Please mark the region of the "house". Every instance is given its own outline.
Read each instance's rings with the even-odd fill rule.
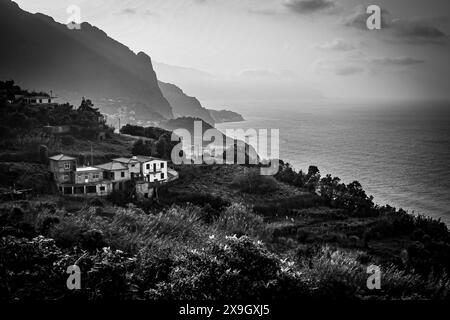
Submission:
[[[151,183],[156,182],[166,182],[168,177],[167,172],[167,161],[160,159],[152,157],[142,156],[135,156],[134,158],[140,162],[141,166],[141,172],[146,178],[147,181]]]
[[[75,177],[75,183],[78,184],[85,184],[102,181],[103,179],[103,170],[99,168],[95,167],[78,167],[80,168],[76,168]]]
[[[123,191],[134,191],[138,199],[151,198],[155,191],[155,183],[172,181],[178,178],[178,173],[167,167],[167,161],[151,157],[141,156],[135,156],[131,158],[117,158],[108,163],[92,166],[77,167],[77,162],[75,158],[61,154],[49,158],[50,170],[53,174],[60,193],[64,195],[79,196],[100,196],[107,195],[116,190]]]
[[[22,98],[22,101],[27,104],[32,105],[36,105],[51,104],[53,98],[49,96],[43,95],[30,95]]]
[[[63,184],[59,186],[59,190],[63,195],[80,196],[102,196],[110,194],[113,189],[112,181],[104,180],[102,175],[97,175],[93,169],[91,172],[90,168],[77,168],[76,177],[76,183],[72,184]]]
[[[120,163],[127,167],[129,171],[130,175],[130,178],[135,178],[141,175],[141,171],[142,171],[141,167],[141,163],[139,162],[135,156],[131,157],[133,158],[127,158],[123,157],[114,159],[111,161],[115,162]]]
[[[75,158],[61,154],[51,157],[49,157],[49,166],[50,170],[53,174],[54,178],[56,182],[61,184],[66,183],[75,183],[75,172],[77,163]]]
[[[140,180],[135,182],[135,192],[138,200],[141,200],[154,197],[153,196],[154,190],[154,188],[150,186],[150,182],[149,184],[148,182],[143,180]]]
[[[103,180],[111,180],[113,190],[118,190],[122,191],[126,190],[127,185],[131,178],[130,173],[128,169],[123,163],[111,161],[113,162],[103,163],[105,164],[96,165],[95,167],[103,170]]]

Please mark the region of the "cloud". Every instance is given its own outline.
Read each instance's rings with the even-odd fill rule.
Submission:
[[[382,9],[381,20],[382,35],[392,40],[393,39],[413,43],[430,43],[441,44],[445,42],[448,38],[446,34],[433,24],[434,22],[437,24],[442,24],[444,20],[442,18],[417,20],[400,19],[398,18],[393,19],[388,11]],[[368,30],[366,26],[366,21],[370,14],[367,14],[363,6],[356,6],[353,13],[343,19],[343,25],[363,30]]]
[[[328,51],[351,51],[357,48],[352,44],[343,40],[344,39],[335,39],[330,42],[314,46],[318,49]]]
[[[446,40],[447,36],[443,31],[434,26],[430,22],[424,21],[415,21],[403,19],[393,19],[388,26],[396,37],[402,38],[408,41],[415,42],[428,42],[441,43]]]
[[[136,14],[149,15],[147,16],[153,15],[153,16],[157,15],[157,14],[147,9],[143,10],[140,10],[136,8],[126,8],[120,11],[122,12],[119,13],[126,15],[138,15]]]
[[[340,76],[350,76],[362,73],[366,70],[360,64],[353,61],[342,60],[322,59],[317,61],[313,65],[313,69],[316,73],[321,74],[332,74]]]
[[[361,56],[357,57],[350,57],[339,59],[323,59],[316,61],[313,65],[313,70],[319,74],[333,74],[339,76],[348,76],[365,73],[374,74],[381,72],[398,72],[412,66],[422,64],[426,62],[425,60],[408,57],[383,57],[379,58],[375,57],[370,57]]]
[[[330,0],[289,0],[284,3],[284,6],[291,10],[293,12],[299,14],[308,14],[325,11],[335,8],[335,3]]]
[[[367,18],[371,15],[366,13],[366,8],[362,6],[358,6],[353,9],[353,12],[349,15],[343,18],[343,23],[345,26],[357,28],[357,29],[368,30],[366,24]],[[381,28],[382,28],[386,27],[387,23],[386,19],[389,14],[388,10],[382,9],[381,10]]]
[[[277,11],[273,9],[249,9],[248,12],[252,14],[267,16],[273,16],[277,14]]]
[[[240,75],[241,77],[254,78],[261,78],[259,79],[268,78],[277,78],[292,79],[297,77],[297,75],[294,71],[288,70],[282,70],[279,72],[275,72],[268,70],[262,70],[259,69],[255,70],[247,70],[243,71]]]
[[[414,65],[421,64],[425,63],[425,60],[421,59],[417,59],[409,57],[400,57],[396,58],[373,58],[369,59],[369,62],[377,66],[388,67],[402,67]]]
[[[360,66],[353,66],[349,65],[347,66],[340,66],[342,67],[337,66],[334,71],[336,75],[344,76],[348,76],[358,74],[364,72],[364,68]]]

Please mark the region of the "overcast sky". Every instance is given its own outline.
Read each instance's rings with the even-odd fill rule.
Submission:
[[[203,84],[196,83],[186,75],[175,80],[176,72],[171,73],[162,68],[159,77],[179,85],[190,94],[198,96],[201,101],[227,103],[232,96],[244,99],[246,94],[268,98],[272,95],[274,102],[281,97],[294,101],[314,99],[385,100],[450,99],[450,45],[448,36],[450,32],[450,0],[376,0],[368,1],[342,0],[125,0],[17,0],[18,4],[27,11],[46,13],[59,22],[67,22],[66,8],[73,3],[81,8],[82,20],[97,26],[134,51],[145,51],[154,61],[203,71],[211,80],[211,87],[219,84],[231,94],[214,96],[211,92],[220,91],[217,87],[210,90]],[[383,30],[371,31],[365,27],[365,9],[370,4],[378,4],[383,10]],[[191,70],[194,78],[197,71]]]

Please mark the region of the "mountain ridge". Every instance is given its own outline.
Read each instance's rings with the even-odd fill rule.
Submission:
[[[53,18],[40,13],[32,14],[21,9],[15,2],[8,0],[0,0],[0,27],[3,31],[4,37],[3,41],[8,44],[7,50],[0,51],[0,77],[7,79],[14,79],[24,87],[35,88],[46,91],[54,91],[75,104],[74,99],[81,100],[81,96],[87,96],[104,111],[113,112],[119,106],[108,106],[100,101],[107,99],[125,99],[131,104],[142,104],[136,112],[141,119],[152,120],[159,117],[168,119],[173,118],[171,107],[160,91],[150,57],[143,52],[135,53],[126,46],[110,37],[102,30],[86,22],[81,23],[81,30],[69,30],[66,25],[55,22]]]

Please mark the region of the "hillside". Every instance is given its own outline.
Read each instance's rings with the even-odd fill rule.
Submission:
[[[208,109],[209,113],[216,123],[235,122],[245,121],[245,119],[239,113],[227,110],[218,110]]]
[[[175,85],[158,81],[159,86],[163,95],[169,102],[172,108],[173,113],[175,118],[191,116],[189,117],[199,118],[211,125],[214,125],[214,121],[207,109],[203,108],[201,104],[197,98],[186,95],[180,88]]]
[[[55,22],[51,17],[40,14],[32,14],[20,9],[17,4],[9,0],[0,0],[0,27],[2,31],[2,41],[9,45],[0,51],[0,79],[13,79],[23,87],[36,90],[51,91],[59,97],[73,104],[78,103],[81,96],[87,96],[106,113],[114,114],[124,104],[134,111],[136,118],[153,121],[173,117],[171,107],[160,91],[150,56],[142,52],[136,54],[127,47],[111,38],[103,31],[87,23],[83,23],[80,30],[69,30],[66,25]]]

